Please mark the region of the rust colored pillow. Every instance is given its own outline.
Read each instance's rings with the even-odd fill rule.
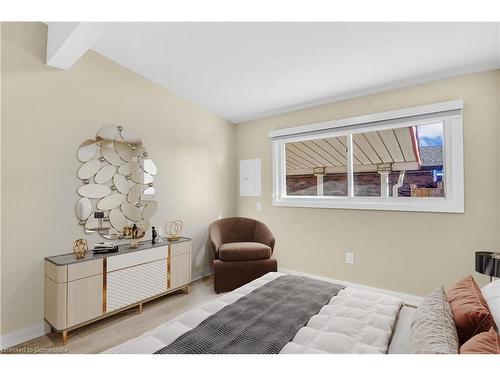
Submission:
[[[498,336],[492,327],[488,332],[484,332],[477,335],[473,337],[460,347],[459,354],[500,354],[500,336]]]
[[[487,304],[483,296],[479,287],[472,276],[468,276],[454,285],[446,294],[453,313],[459,339],[460,345],[464,344],[468,340],[472,337],[482,332],[487,332],[492,327],[494,327],[494,321]]]

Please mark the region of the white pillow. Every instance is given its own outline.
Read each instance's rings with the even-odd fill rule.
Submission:
[[[481,292],[487,303],[489,308],[497,327],[498,332],[500,329],[500,279],[499,279],[487,284],[482,289],[481,287]]]

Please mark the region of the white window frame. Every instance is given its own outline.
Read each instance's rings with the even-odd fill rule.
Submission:
[[[273,164],[273,206],[352,209],[436,212],[464,213],[464,181],[463,158],[463,100],[458,100],[451,101],[349,118],[270,131],[269,136],[272,142]],[[370,197],[354,196],[353,192],[352,135],[357,133],[401,127],[416,126],[441,121],[443,124],[444,179],[445,197]],[[286,172],[285,149],[285,143],[338,136],[347,136],[347,154],[348,196],[291,196],[286,194]]]

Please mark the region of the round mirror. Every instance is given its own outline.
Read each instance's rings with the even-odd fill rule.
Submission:
[[[134,222],[141,220],[142,216],[141,210],[137,207],[130,203],[126,202],[121,205],[121,210],[124,215],[129,219]]]
[[[111,142],[115,140],[118,134],[118,130],[117,126],[113,125],[108,125],[103,127],[97,132],[96,137],[96,141],[101,143],[101,141],[107,141]],[[109,142],[104,142],[107,143]]]
[[[125,200],[125,195],[121,194],[111,194],[101,199],[97,204],[97,208],[100,210],[110,210],[116,207],[119,207]]]
[[[127,198],[128,202],[132,204],[138,204],[142,193],[142,185],[138,184],[134,184],[136,185],[133,185],[128,194]]]
[[[144,171],[145,172],[153,176],[157,174],[157,170],[156,166],[152,160],[153,159],[145,158],[140,158],[139,161],[141,167]]]
[[[78,194],[84,197],[95,199],[103,198],[111,194],[111,190],[108,186],[97,184],[85,184],[87,185],[80,186],[78,189]]]
[[[98,159],[94,159],[87,162],[80,167],[77,173],[78,177],[78,178],[83,179],[82,180],[91,178],[93,176],[98,172],[101,167],[101,163]]]
[[[115,151],[113,146],[111,145],[107,145],[109,146],[101,146],[101,153],[105,160],[111,164],[117,166],[123,165],[123,161]]]
[[[98,147],[95,140],[89,139],[87,140],[81,144],[78,150],[78,160],[85,163],[86,162],[94,158],[95,155],[97,151]]]
[[[130,182],[122,175],[118,174],[115,174],[113,178],[113,183],[117,190],[122,194],[128,194],[131,186]]]
[[[126,161],[127,162],[131,160],[133,151],[129,144],[124,141],[121,137],[118,137],[118,138],[114,143],[115,150],[122,160]]]
[[[116,230],[120,232],[122,232],[124,227],[127,225],[127,220],[123,213],[121,212],[120,208],[113,208],[109,213],[109,218],[111,226]]]
[[[98,184],[103,184],[111,180],[116,173],[116,167],[112,165],[106,165],[99,170],[95,176],[95,182]]]
[[[84,197],[78,200],[75,210],[77,216],[79,220],[87,220],[87,219],[92,212],[92,207],[91,202],[88,198]]]
[[[134,133],[130,131],[126,130],[122,130],[121,133],[121,137],[130,145],[134,146],[138,146],[142,145],[142,140]]]
[[[78,193],[81,197],[78,201],[75,209],[77,218],[84,224],[85,233],[98,233],[105,238],[113,240],[122,238],[125,234],[124,229],[135,224],[143,231],[150,228],[149,220],[155,213],[157,206],[155,199],[156,190],[153,186],[153,182],[157,169],[154,163],[150,158],[140,138],[132,132],[125,130],[120,126],[109,125],[103,127],[97,132],[95,140],[89,139],[82,143],[78,150],[78,159],[83,163],[77,171],[78,177],[83,180],[83,186],[78,187]],[[97,210],[103,212],[106,217],[102,219],[95,219],[93,212]]]
[[[157,207],[157,203],[155,201],[151,201],[144,207],[142,216],[144,220],[148,220],[152,218],[152,217],[156,211]]]

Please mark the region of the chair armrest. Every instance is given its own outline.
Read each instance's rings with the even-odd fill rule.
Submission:
[[[275,244],[275,237],[266,225],[260,222],[256,222],[255,237],[255,241],[266,245],[270,247],[271,248],[271,252],[273,252]]]
[[[213,223],[209,226],[209,234],[210,244],[213,252],[214,258],[214,259],[218,259],[218,254],[220,246],[222,245],[221,235],[217,222]]]

